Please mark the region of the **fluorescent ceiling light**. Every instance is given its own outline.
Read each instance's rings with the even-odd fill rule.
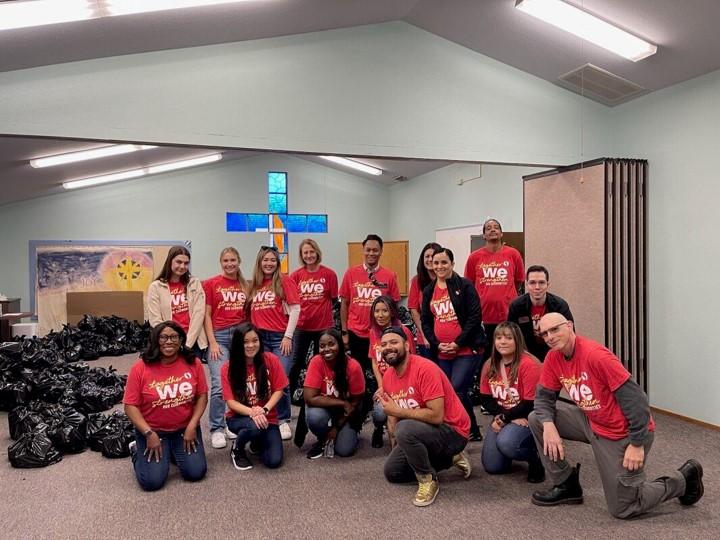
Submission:
[[[15,1],[0,1],[0,30],[13,29],[114,16],[194,7],[236,3],[250,0],[19,0]]]
[[[124,15],[148,12],[187,8],[235,3],[249,0],[106,0],[105,3],[108,11],[111,16]]]
[[[516,8],[531,15],[634,62],[638,61],[652,55],[657,52],[657,46],[639,38],[590,14],[576,7],[559,0],[517,0]]]
[[[13,1],[0,3],[0,30],[12,29],[90,19],[95,17],[96,4],[95,0],[28,0],[26,1]]]
[[[124,154],[149,149],[157,148],[156,146],[148,145],[141,145],[123,144],[121,145],[113,145],[105,146],[88,150],[72,152],[39,158],[31,159],[29,164],[34,168],[41,168],[71,163]]]
[[[378,168],[355,161],[347,158],[334,156],[319,156],[320,158],[345,166],[373,175],[379,175],[383,174],[383,170]]]
[[[65,182],[62,184],[65,189],[74,189],[112,182],[140,177],[209,163],[217,161],[222,158],[222,154],[216,153],[205,156],[178,161],[149,167],[145,167],[106,175],[98,176]]]

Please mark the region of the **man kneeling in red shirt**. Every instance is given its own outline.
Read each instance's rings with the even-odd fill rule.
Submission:
[[[467,479],[471,473],[471,464],[463,450],[467,443],[470,425],[470,419],[447,377],[436,364],[422,357],[410,353],[405,332],[400,327],[389,327],[383,332],[380,343],[383,358],[389,367],[383,377],[383,393],[377,396],[388,418],[388,430],[395,435],[396,444],[385,463],[384,473],[389,482],[410,482],[416,479],[419,485],[413,504],[417,506],[426,506],[433,503],[439,490],[436,472],[454,465],[459,468]]]
[[[573,467],[567,463],[562,438],[584,442],[591,445],[600,474],[609,511],[615,518],[630,518],[648,512],[667,500],[677,497],[682,505],[692,505],[702,497],[704,490],[702,481],[703,469],[697,461],[690,459],[678,470],[648,482],[643,468],[654,439],[654,422],[650,414],[648,398],[615,355],[599,343],[575,334],[572,322],[559,313],[550,313],[540,319],[540,334],[549,347],[536,393],[533,412],[529,415],[529,423],[546,470],[554,485],[550,490],[534,492],[532,502],[540,506],[583,503],[583,492],[579,482],[579,466]],[[556,402],[557,394],[564,387],[577,406]]]

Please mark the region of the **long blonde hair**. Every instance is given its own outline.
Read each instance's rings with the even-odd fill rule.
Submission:
[[[262,260],[267,253],[273,253],[277,262],[277,267],[271,278],[271,289],[280,299],[284,299],[284,293],[282,287],[280,267],[280,260],[277,248],[265,246],[261,246],[257,256],[253,274],[253,281],[250,289],[249,298],[252,303],[256,293],[262,286],[265,277],[261,266]]]
[[[248,288],[248,284],[246,280],[243,275],[240,267],[241,259],[240,255],[237,249],[231,246],[227,246],[221,250],[219,259],[222,263],[223,256],[227,253],[231,253],[236,256],[238,261],[237,272],[237,280],[241,287],[243,291],[247,292]]]
[[[517,378],[522,356],[526,355],[539,362],[536,358],[527,351],[523,335],[520,328],[516,323],[506,321],[497,325],[493,334],[492,349],[489,366],[487,374],[488,379],[492,379],[498,377],[500,373],[500,365],[502,361],[502,356],[495,347],[495,338],[501,334],[509,334],[513,339],[515,343],[515,350],[508,375],[508,380],[512,384]]]

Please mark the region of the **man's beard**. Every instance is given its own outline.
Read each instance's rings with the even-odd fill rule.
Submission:
[[[384,356],[383,357],[386,363],[391,367],[395,367],[401,364],[406,358],[406,354],[404,350],[398,349],[393,359],[389,359]]]

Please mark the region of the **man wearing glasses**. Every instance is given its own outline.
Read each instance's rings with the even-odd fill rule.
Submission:
[[[553,485],[551,489],[534,493],[530,502],[542,506],[583,503],[583,492],[579,480],[579,464],[573,467],[567,462],[562,438],[590,444],[599,470],[609,511],[615,518],[630,518],[648,512],[667,500],[677,497],[682,505],[693,505],[704,495],[702,466],[696,460],[690,459],[675,471],[651,481],[646,480],[644,464],[654,440],[654,422],[650,414],[648,398],[615,355],[599,343],[574,333],[573,323],[558,313],[550,313],[540,319],[540,333],[551,350],[546,357],[529,422],[544,465]],[[557,401],[557,395],[563,387],[577,406]]]
[[[340,312],[343,341],[350,351],[351,356],[360,363],[364,371],[370,368],[369,350],[370,308],[375,298],[381,295],[389,296],[398,302],[400,297],[396,274],[391,270],[381,267],[379,263],[383,247],[383,241],[379,235],[369,234],[362,243],[363,249],[363,264],[352,267],[345,272],[339,293],[341,304]]]
[[[549,271],[542,265],[532,265],[527,269],[526,280],[526,293],[516,298],[510,305],[507,321],[517,323],[523,334],[528,351],[542,362],[549,350],[539,331],[539,320],[547,313],[561,313],[569,322],[574,320],[567,302],[560,297],[548,292],[549,280]]]

